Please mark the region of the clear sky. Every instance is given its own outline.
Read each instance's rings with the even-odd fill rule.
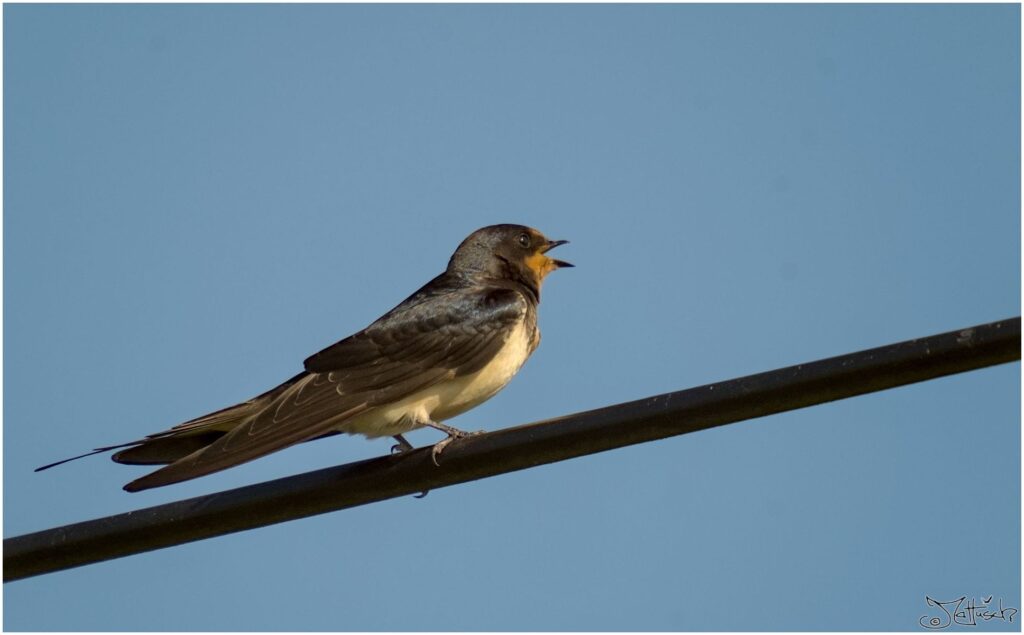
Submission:
[[[491,402],[451,422],[467,429],[497,429],[1020,314],[1020,8],[1008,4],[920,6],[308,6],[4,5],[4,536],[11,536],[383,454],[391,443],[339,437],[291,449],[208,478],[133,495],[120,486],[147,471],[95,457],[35,475],[33,467],[104,444],[129,440],[255,395],[298,372],[304,357],[366,325],[442,269],[454,247],[473,229],[499,221],[528,224],[572,243],[559,251],[578,268],[551,275],[541,304],[542,345],[517,378]],[[9,630],[916,629],[931,597],[994,596],[1020,609],[1020,365],[1014,364],[580,459],[391,501],[4,585],[4,627]],[[441,438],[429,429],[409,436],[419,446]]]

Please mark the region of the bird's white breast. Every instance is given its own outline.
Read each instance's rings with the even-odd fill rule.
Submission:
[[[442,421],[456,416],[484,402],[504,387],[519,370],[531,353],[531,339],[533,334],[529,332],[524,318],[511,330],[503,346],[490,362],[474,374],[441,382],[409,396],[393,404],[376,408],[347,422],[343,427],[344,432],[364,434],[370,437],[389,436],[402,433],[421,426],[423,421]]]

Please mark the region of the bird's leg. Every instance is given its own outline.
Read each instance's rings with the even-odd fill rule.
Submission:
[[[396,454],[406,452],[414,449],[414,446],[405,439],[400,433],[392,437],[399,442],[391,447],[391,453]]]
[[[409,442],[401,434],[397,434],[392,437],[399,442],[391,447],[391,454],[400,454],[414,449],[414,446]],[[413,496],[416,498],[424,498],[429,492],[429,490],[423,490],[420,494]]]
[[[454,440],[482,434],[485,431],[467,432],[438,422],[430,421],[425,421],[424,425],[437,429],[446,433],[448,437],[437,443],[433,446],[431,455],[435,465],[439,466],[437,458],[446,447]]]

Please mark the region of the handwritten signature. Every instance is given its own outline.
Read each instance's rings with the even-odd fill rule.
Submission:
[[[942,611],[942,615],[934,616],[925,615],[920,618],[919,623],[922,627],[932,630],[941,630],[954,624],[964,626],[977,626],[979,620],[986,622],[993,620],[1000,620],[1012,623],[1015,615],[1019,612],[1016,608],[1004,607],[1001,597],[998,601],[998,611],[991,607],[993,596],[983,598],[981,604],[976,604],[976,599],[963,596],[957,599],[943,602],[926,596],[927,605],[936,607]]]

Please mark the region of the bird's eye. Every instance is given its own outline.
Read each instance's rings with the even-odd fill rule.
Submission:
[[[517,240],[521,247],[525,248],[529,248],[531,244],[531,238],[528,234],[524,233],[518,236]]]

